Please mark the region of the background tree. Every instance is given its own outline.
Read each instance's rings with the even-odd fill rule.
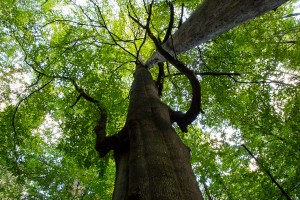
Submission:
[[[148,37],[145,41],[145,31],[129,18],[128,9],[135,12],[139,19],[148,19],[143,5],[132,2],[132,8],[120,1],[84,2],[58,2],[54,1],[36,2],[1,1],[1,133],[1,195],[5,198],[87,198],[110,199],[114,180],[114,166],[111,154],[100,160],[94,148],[95,140],[94,129],[99,123],[99,108],[106,108],[108,117],[107,130],[108,135],[118,132],[124,126],[128,103],[128,97],[136,56],[145,61],[156,48]],[[282,198],[283,193],[270,178],[269,173],[291,198],[299,197],[299,99],[299,38],[298,19],[289,16],[293,11],[290,4],[218,37],[179,57],[190,67],[195,70],[201,80],[202,94],[202,107],[205,112],[189,129],[189,134],[179,134],[191,149],[193,166],[200,187],[206,198],[229,199],[259,199]],[[191,97],[190,87],[185,77],[169,65],[164,68],[163,100],[175,110],[188,110]],[[156,2],[153,7],[151,29],[157,37],[163,39],[170,20],[166,15],[171,7],[164,2]],[[201,2],[191,2],[175,1],[174,26],[180,25],[183,2],[184,16],[188,16]],[[158,70],[154,67],[151,71],[154,77],[158,76]],[[98,103],[89,101],[88,96],[97,99]]]

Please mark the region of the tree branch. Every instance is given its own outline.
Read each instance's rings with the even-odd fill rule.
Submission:
[[[97,107],[100,112],[100,116],[98,120],[97,124],[94,129],[94,131],[96,135],[96,142],[95,147],[96,149],[99,153],[100,157],[104,157],[109,151],[114,149],[125,142],[126,142],[126,128],[124,128],[117,134],[110,136],[106,137],[107,112],[105,106],[98,100],[92,97],[88,94],[73,80],[67,77],[58,77],[60,78],[68,80],[72,83],[79,95],[76,100],[77,102],[81,97],[88,101],[92,103]]]
[[[146,29],[148,36],[151,38],[155,45],[159,53],[164,56],[166,60],[167,60],[173,65],[182,73],[187,77],[192,87],[192,101],[190,107],[186,113],[183,113],[179,111],[174,111],[171,109],[169,109],[170,113],[170,117],[172,122],[177,122],[180,128],[183,132],[187,132],[187,126],[193,122],[196,118],[201,111],[202,113],[201,104],[201,89],[200,84],[196,76],[193,71],[187,68],[182,62],[175,58],[171,55],[165,50],[164,50],[160,44],[160,41],[155,37],[150,29],[149,25],[151,20],[153,1],[152,1],[150,5],[149,4],[147,23],[145,27],[141,27]]]
[[[205,181],[203,181],[203,187],[204,185],[205,192],[209,200],[213,200],[213,199],[210,194],[207,184],[206,185]]]
[[[41,28],[43,28],[53,23],[72,23],[76,25],[82,26],[95,27],[99,28],[103,28],[103,26],[99,25],[91,24],[87,24],[80,22],[75,21],[68,19],[55,19],[57,20],[53,20],[48,22],[41,26]]]
[[[44,88],[48,85],[54,80],[52,78],[51,80],[47,82],[47,83],[43,85],[39,88],[30,93],[29,95],[21,99],[17,104],[14,112],[12,118],[12,125],[14,132],[14,146],[16,146],[17,142],[16,143],[17,139],[17,132],[15,124],[15,118],[19,108],[22,102],[23,102],[29,98],[34,94],[37,92],[41,91]]]
[[[184,3],[182,3],[181,9],[181,13],[178,25],[178,30],[181,26],[183,21],[184,7]]]
[[[204,0],[200,5],[172,36],[173,40],[173,47],[177,52],[173,52],[171,40],[170,39],[162,46],[170,54],[176,53],[178,55],[204,43],[216,36],[221,34],[237,26],[259,16],[280,6],[289,0],[278,0],[274,1],[264,0],[255,0],[250,1],[244,0],[236,0],[218,1]],[[156,51],[146,62],[150,68],[159,62],[163,62],[166,58]]]
[[[52,80],[55,78],[66,80],[72,83],[75,88],[75,89],[79,94],[75,102],[71,107],[75,106],[75,105],[79,100],[81,97],[90,102],[94,104],[98,109],[100,113],[100,116],[96,126],[95,125],[94,131],[96,135],[96,146],[95,146],[98,151],[99,148],[102,152],[99,151],[100,156],[103,155],[103,148],[106,149],[110,149],[111,144],[110,143],[116,140],[107,139],[106,134],[107,114],[107,112],[105,106],[101,104],[101,102],[96,99],[95,99],[88,94],[78,85],[74,79],[68,77],[62,76],[51,76],[41,72],[37,71],[36,72],[44,76],[52,78]],[[108,147],[104,146],[106,145],[106,140],[108,143]],[[29,63],[27,64],[32,67]],[[16,115],[14,114],[13,118]],[[110,138],[113,136],[109,137]],[[104,155],[105,156],[106,152]]]
[[[96,145],[95,147],[96,149],[99,153],[100,157],[104,157],[109,151],[114,150],[127,143],[128,141],[128,136],[126,128],[126,124],[123,129],[121,131],[114,135],[106,137],[102,140],[96,140]]]
[[[108,33],[110,37],[116,45],[122,49],[124,51],[135,58],[136,60],[137,58],[137,56],[133,54],[128,50],[117,42],[121,41],[123,42],[127,42],[129,41],[125,40],[122,39],[118,36],[109,30],[109,29],[103,16],[100,7],[93,1],[95,0],[90,0],[91,3],[95,6],[97,11],[98,21]],[[89,20],[91,20],[90,17]]]
[[[118,139],[122,138],[123,139],[118,142],[121,142],[125,139],[119,135],[124,135],[122,134],[118,134],[115,136],[106,137],[107,112],[105,106],[99,101],[88,94],[78,85],[74,79],[65,76],[55,75],[49,75],[43,72],[44,70],[41,68],[42,71],[39,70],[34,66],[27,61],[27,53],[26,51],[21,44],[20,44],[25,54],[25,57],[24,62],[34,70],[38,75],[38,81],[42,76],[51,78],[51,81],[50,81],[46,84],[23,99],[19,102],[14,113],[12,117],[12,125],[14,130],[15,146],[16,148],[16,143],[17,133],[15,125],[15,117],[19,107],[22,102],[31,96],[31,95],[47,86],[52,80],[56,78],[58,79],[62,79],[71,82],[75,88],[75,89],[79,94],[75,102],[71,107],[75,106],[81,97],[90,102],[96,105],[100,112],[100,117],[94,129],[96,136],[96,149],[100,151],[99,152],[100,156],[105,156],[104,152],[108,150],[111,150],[112,144],[112,142],[117,140]],[[40,68],[39,63],[38,63],[34,60],[34,65],[39,66]],[[102,149],[106,149],[105,151]]]
[[[77,99],[81,97],[82,97],[86,100],[92,103],[94,103],[99,110],[100,112],[100,117],[94,129],[96,136],[96,149],[100,147],[98,147],[100,142],[102,145],[104,140],[105,142],[106,137],[106,132],[107,116],[107,112],[105,107],[101,102],[96,99],[95,99],[89,95],[80,87],[78,85],[74,80],[71,80],[72,83],[76,90],[80,95]]]
[[[238,76],[242,75],[239,73],[235,73],[235,72],[232,73],[228,72],[230,73],[224,72],[195,72],[196,75],[205,76]],[[185,75],[182,73],[173,73],[175,74],[170,74],[165,77],[172,76],[176,76]]]
[[[159,96],[162,96],[163,84],[165,76],[164,69],[164,64],[162,63],[158,63],[159,71],[158,76],[156,81],[157,89],[158,87],[158,92]]]
[[[12,118],[13,136],[14,139],[13,140],[14,148],[13,153],[15,158],[16,170],[19,175],[20,173],[20,168],[19,170],[18,160],[17,145],[19,145],[18,140],[18,135],[17,130],[15,125],[15,121],[16,115],[20,106],[22,103],[23,102],[29,98],[35,93],[40,91],[48,85],[54,80],[52,78],[50,81],[43,85],[39,88],[30,93],[30,94],[19,101],[16,106]]]
[[[289,14],[282,17],[284,18],[295,17],[300,15],[300,13],[293,13],[291,14]]]
[[[162,43],[164,43],[168,40],[172,33],[172,29],[174,24],[174,7],[172,3],[170,2],[168,2],[170,10],[170,19],[167,31],[163,40]]]
[[[256,162],[263,170],[269,177],[271,180],[277,187],[286,198],[286,199],[291,200],[291,198],[288,194],[280,185],[271,174],[269,170],[267,169],[266,168],[263,164],[263,163],[258,160],[245,145],[245,144],[240,145],[246,150],[249,154]]]
[[[291,86],[293,85],[291,84],[284,83],[280,81],[270,80],[266,79],[269,81],[263,81],[265,80],[259,81],[242,81],[238,80],[235,78],[231,76],[229,76],[235,83],[246,84],[269,84],[271,83],[284,85]]]
[[[70,106],[71,108],[75,106],[77,104],[81,97],[81,95],[79,95],[74,103]]]

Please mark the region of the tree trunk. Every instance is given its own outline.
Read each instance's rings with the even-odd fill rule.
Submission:
[[[229,30],[243,23],[261,15],[271,10],[274,10],[289,0],[218,0],[205,0],[195,11],[182,25],[167,42],[161,46],[169,53],[173,55],[185,52],[211,39],[216,36]],[[148,60],[146,64],[149,68],[157,63],[165,61],[165,58],[156,51]]]
[[[127,143],[114,150],[116,165],[116,178],[113,199],[116,200],[132,199],[153,200],[199,200],[203,199],[189,160],[190,156],[189,149],[184,145],[171,125],[168,108],[159,98],[157,89],[148,70],[144,66],[137,65],[131,92],[129,109],[126,124],[126,131],[129,139]]]

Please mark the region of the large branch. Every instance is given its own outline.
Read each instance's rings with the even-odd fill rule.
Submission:
[[[164,49],[174,56],[174,55],[185,52],[211,39],[216,36],[229,30],[243,23],[259,16],[271,10],[274,10],[289,0],[215,0],[205,0],[200,6],[181,26],[174,34],[163,46]],[[167,59],[157,51],[147,61],[146,65],[150,67],[159,62],[163,62]]]
[[[170,113],[170,117],[172,122],[177,122],[180,128],[183,132],[187,132],[187,126],[191,124],[196,118],[202,109],[201,108],[201,89],[200,84],[196,76],[193,71],[189,69],[180,61],[164,50],[159,41],[154,35],[149,27],[151,19],[153,0],[149,7],[148,17],[146,26],[141,27],[145,28],[148,35],[154,43],[158,52],[165,57],[165,59],[169,61],[172,65],[187,77],[191,85],[192,89],[192,99],[190,107],[186,113],[183,113],[179,111],[174,111],[171,109],[169,109]],[[137,19],[134,21],[138,21]],[[132,16],[129,17],[133,18]]]

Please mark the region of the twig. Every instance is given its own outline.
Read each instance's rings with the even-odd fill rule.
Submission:
[[[41,28],[43,28],[53,23],[71,23],[82,26],[95,27],[99,28],[103,28],[103,26],[101,26],[93,24],[87,24],[80,22],[75,21],[68,19],[55,19],[57,20],[53,20],[48,22],[41,26]]]
[[[133,54],[128,50],[124,47],[118,43],[118,41],[114,38],[116,37],[119,41],[126,42],[128,41],[124,40],[123,40],[118,36],[109,30],[109,29],[103,16],[99,6],[92,0],[89,1],[95,6],[97,10],[97,14],[99,18],[99,20],[98,18],[100,25],[102,20],[103,24],[103,26],[107,31],[110,37],[116,45],[122,49],[124,51],[135,58],[136,60],[137,58],[137,56]],[[101,21],[100,20],[101,18]]]

